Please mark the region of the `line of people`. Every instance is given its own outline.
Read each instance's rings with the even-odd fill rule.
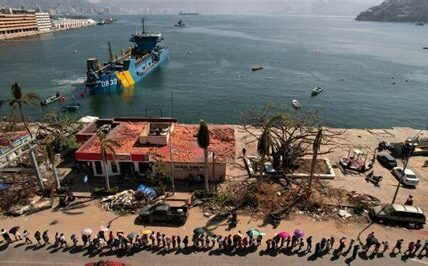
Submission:
[[[100,252],[106,249],[113,251],[121,250],[132,253],[148,248],[170,251],[184,249],[196,252],[203,250],[215,250],[226,253],[245,252],[255,252],[262,244],[263,238],[262,234],[254,237],[243,235],[240,230],[235,235],[229,234],[224,236],[205,233],[182,237],[178,235],[168,236],[160,232],[146,230],[142,234],[130,233],[126,237],[123,231],[113,232],[106,228],[97,233],[93,238],[91,232],[83,232],[79,237],[76,233],[70,236],[71,245],[69,246],[64,233],[55,233],[53,247],[58,248],[68,247],[76,247],[80,242],[82,247],[86,247],[92,253]],[[317,258],[332,253],[334,257],[346,256],[351,252],[350,260],[355,260],[360,251],[369,254],[372,247],[371,256],[383,255],[391,248],[388,241],[378,241],[373,231],[367,236],[365,244],[357,243],[353,238],[347,243],[347,237],[340,238],[337,245],[335,237],[324,238],[315,243],[313,252],[313,237],[309,236],[305,238],[292,235],[285,237],[279,234],[265,240],[266,248],[264,252],[276,252],[287,249],[292,252],[302,252],[306,254],[312,253],[312,257]],[[428,256],[428,239],[424,241],[420,240],[409,242],[407,247],[404,251],[404,240],[399,238],[389,254],[395,256],[401,253],[409,257],[419,257]],[[26,229],[20,234],[18,225],[7,231],[1,228],[2,242],[11,243],[24,240],[24,244],[33,244],[30,234]],[[45,230],[44,232],[36,231],[33,236],[38,246],[45,246],[50,244],[49,231]]]

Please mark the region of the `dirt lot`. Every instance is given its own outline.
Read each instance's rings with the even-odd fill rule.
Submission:
[[[136,214],[121,216],[103,210],[97,200],[89,199],[80,199],[64,210],[47,210],[28,216],[13,218],[1,217],[2,228],[9,228],[15,225],[21,225],[22,229],[27,229],[31,231],[48,229],[53,233],[57,231],[66,233],[79,232],[84,228],[89,227],[95,229],[102,225],[110,225],[113,230],[138,231],[144,226],[135,223]],[[333,220],[325,221],[319,221],[303,215],[293,215],[289,220],[283,221],[277,229],[273,229],[270,225],[262,226],[262,221],[240,215],[238,225],[231,233],[237,230],[244,230],[254,227],[259,227],[269,235],[282,230],[291,231],[298,227],[317,237],[334,235],[338,237],[345,235],[355,238],[368,224],[367,222],[353,223],[341,223]],[[379,187],[366,183],[362,175],[345,175],[337,168],[335,169],[336,179],[327,182],[334,187],[371,194],[386,203],[391,201],[398,181],[385,169],[376,162],[374,168],[375,174],[383,175],[384,179]],[[402,141],[408,137],[416,135],[417,131],[409,128],[396,128],[387,130],[369,131],[362,129],[349,130],[346,135],[349,142],[359,148],[365,147],[369,150],[374,150],[380,140]],[[415,204],[428,212],[428,169],[422,166],[428,158],[420,157],[412,157],[408,166],[420,177],[420,183],[416,189],[401,188],[397,202],[404,202],[408,195],[412,194],[415,200]],[[215,233],[228,233],[226,220],[218,223],[210,223],[199,208],[192,208],[186,225],[180,227],[156,226],[150,226],[151,229],[173,234],[190,234],[195,227],[206,226]],[[247,178],[240,155],[243,147],[247,148],[247,154],[255,154],[255,143],[249,143],[252,139],[236,127],[235,135],[236,139],[236,161],[228,166],[228,180],[238,180]],[[386,238],[393,242],[398,236],[410,240],[428,237],[428,229],[418,230],[410,230],[374,225],[366,230],[377,231],[379,239]],[[347,155],[348,150],[340,149],[327,156],[333,166],[337,163],[338,159]],[[186,192],[175,196],[179,199],[185,199],[190,196]],[[426,131],[424,136],[428,136]],[[365,231],[363,235],[369,233]]]

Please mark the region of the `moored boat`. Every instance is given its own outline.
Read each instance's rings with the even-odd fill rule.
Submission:
[[[45,106],[49,104],[57,101],[59,100],[64,96],[60,95],[57,91],[57,94],[45,99],[42,101],[40,103],[41,106]]]
[[[300,102],[298,100],[294,99],[293,98],[292,103],[293,107],[296,109],[300,109],[302,106]]]
[[[313,89],[312,88],[311,96],[316,96],[322,92],[323,92],[323,88],[322,88],[318,86],[316,87]]]

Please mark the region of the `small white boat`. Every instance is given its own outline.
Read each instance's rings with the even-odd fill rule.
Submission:
[[[257,65],[253,66],[251,70],[254,72],[254,71],[263,70],[264,69],[263,66],[262,66]]]
[[[300,102],[298,100],[294,99],[293,98],[292,103],[293,107],[296,109],[300,109],[302,106]]]
[[[46,100],[41,101],[40,104],[41,106],[45,106],[49,104],[57,101],[62,98],[62,94],[61,96],[58,92],[57,94],[45,99]]]
[[[323,93],[323,89],[320,87],[319,86],[315,87],[313,90],[312,88],[311,96],[315,96],[321,93],[322,91]]]

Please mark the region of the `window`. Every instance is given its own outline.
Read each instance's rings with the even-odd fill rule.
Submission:
[[[95,161],[95,174],[98,175],[102,175],[103,173],[101,163],[100,161]]]
[[[118,171],[117,167],[116,162],[111,162],[111,165],[112,173],[118,173]]]

